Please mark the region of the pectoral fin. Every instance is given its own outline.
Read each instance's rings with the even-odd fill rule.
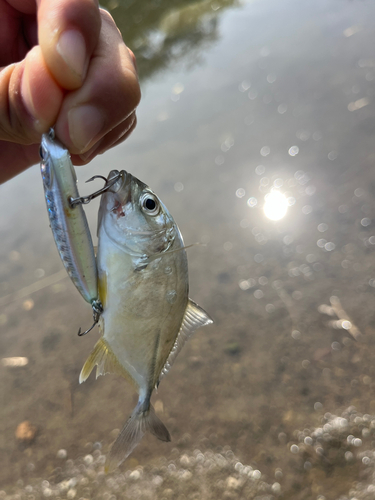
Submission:
[[[186,342],[194,332],[194,331],[200,327],[213,323],[212,318],[199,306],[193,301],[189,299],[178,335],[166,362],[160,374],[157,386],[158,386],[161,380],[169,371],[177,356]]]
[[[79,382],[81,383],[87,380],[87,379],[96,365],[96,378],[107,373],[114,373],[120,375],[125,378],[134,383],[128,372],[124,369],[107,343],[102,337],[95,345],[93,350],[86,361],[80,373]]]

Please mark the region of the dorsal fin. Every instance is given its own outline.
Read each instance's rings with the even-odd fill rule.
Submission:
[[[96,373],[96,378],[107,373],[114,373],[120,375],[133,383],[135,383],[127,371],[121,365],[108,344],[102,337],[98,341],[95,345],[93,350],[86,361],[80,373],[79,382],[81,383],[87,380],[87,379],[96,365],[97,366]]]
[[[212,318],[199,306],[193,301],[189,299],[184,315],[180,330],[166,362],[160,374],[157,386],[161,380],[169,371],[177,356],[186,342],[194,332],[194,331],[200,327],[213,323]]]

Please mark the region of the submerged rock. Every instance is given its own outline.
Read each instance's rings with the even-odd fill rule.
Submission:
[[[33,425],[28,421],[22,421],[17,427],[15,432],[15,436],[17,440],[23,444],[27,445],[32,443],[34,440],[36,436],[37,432],[37,427]]]

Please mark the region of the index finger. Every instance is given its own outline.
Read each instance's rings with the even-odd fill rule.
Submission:
[[[47,67],[59,85],[64,89],[73,90],[81,86],[85,78],[91,56],[98,42],[101,24],[101,18],[97,0],[37,0],[38,6],[38,39]]]

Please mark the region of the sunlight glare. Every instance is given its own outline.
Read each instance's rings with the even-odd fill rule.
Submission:
[[[273,190],[265,196],[265,203],[263,209],[266,216],[268,219],[276,221],[282,219],[286,214],[288,206],[288,203],[286,198],[283,194],[276,190]]]

